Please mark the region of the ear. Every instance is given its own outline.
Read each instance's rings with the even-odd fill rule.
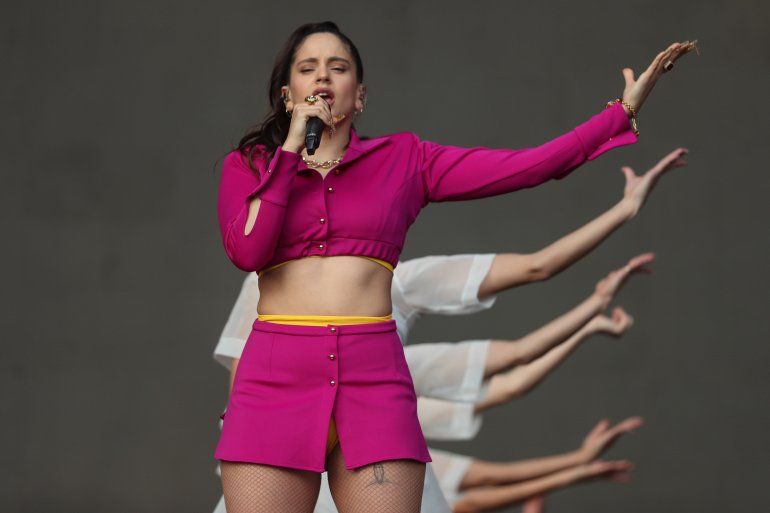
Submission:
[[[357,92],[357,97],[355,103],[355,109],[359,111],[363,110],[366,104],[366,93],[367,87],[363,84],[359,84]]]
[[[280,92],[281,90],[281,96],[285,105],[286,109],[289,109],[291,102],[290,97],[289,90],[288,86],[282,86]]]

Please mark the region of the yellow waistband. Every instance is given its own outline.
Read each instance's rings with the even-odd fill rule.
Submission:
[[[328,324],[335,324],[339,325],[346,324],[358,324],[380,322],[392,319],[392,314],[381,316],[352,316],[330,315],[304,315],[282,314],[258,314],[258,320],[268,322],[297,325],[320,326],[324,326]]]
[[[383,260],[371,257],[359,255],[381,265],[393,272],[394,268],[390,263]],[[258,276],[262,276],[262,274],[268,271],[276,268],[286,264],[295,260],[296,259],[291,259],[293,260],[288,260],[272,266],[262,270],[258,272]],[[320,255],[311,255],[313,256],[320,257]],[[309,258],[308,256],[304,258]]]

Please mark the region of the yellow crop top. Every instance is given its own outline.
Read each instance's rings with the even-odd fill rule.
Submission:
[[[371,257],[359,255],[381,265],[388,269],[389,271],[393,272],[394,268],[390,263],[383,260]],[[270,270],[274,269],[290,262],[295,259],[291,259],[280,263],[262,270],[258,272],[258,276],[262,276],[266,272]]]

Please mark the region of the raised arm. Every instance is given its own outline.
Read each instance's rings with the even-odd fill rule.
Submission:
[[[474,487],[506,484],[535,478],[577,465],[588,463],[600,457],[625,434],[633,432],[643,424],[643,418],[638,416],[629,417],[614,425],[606,418],[600,420],[584,438],[581,444],[577,449],[549,456],[520,460],[501,462],[496,462],[473,458],[459,484],[461,489],[466,489]],[[438,454],[439,458],[451,458],[455,454],[448,451],[444,451]],[[431,449],[432,456],[435,449]]]
[[[420,172],[423,178],[425,202],[460,201],[493,196],[536,186],[552,179],[561,179],[587,160],[592,160],[612,148],[635,143],[637,138],[630,125],[629,118],[621,104],[613,104],[572,130],[539,146],[521,149],[497,149],[482,147],[468,148],[438,144],[430,141],[417,140]]]
[[[592,320],[573,334],[567,340],[531,362],[524,365],[518,366],[507,372],[494,375],[489,381],[488,390],[483,399],[476,403],[475,411],[478,413],[520,397],[527,393],[546,378],[551,373],[585,340],[594,333],[605,333],[615,336],[621,336],[632,324],[634,319],[618,306],[613,311],[611,318],[601,314],[596,315]]]
[[[301,154],[278,147],[269,163],[255,162],[256,171],[250,168],[244,156],[237,150],[228,154],[224,160],[218,198],[217,212],[223,244],[228,257],[239,268],[245,271],[257,271],[266,265],[272,257],[283,225],[288,199]]]
[[[446,490],[450,496],[460,495],[459,500],[453,504],[454,511],[483,511],[489,508],[502,507],[563,485],[593,477],[604,476],[623,482],[630,474],[633,466],[628,460],[610,462],[597,459],[623,435],[632,432],[644,423],[642,417],[629,417],[611,427],[607,418],[601,420],[585,438],[579,449],[565,453],[539,458],[507,462],[495,462],[477,459],[455,454],[448,451],[437,451],[431,448],[431,457],[436,453],[434,468],[450,468],[453,459],[464,465],[453,465],[465,469],[462,477],[442,480],[446,486],[453,485],[457,490]]]
[[[644,266],[654,260],[654,253],[645,253],[632,258],[625,266],[614,270],[598,282],[592,294],[575,307],[539,328],[518,339],[494,341],[490,344],[484,376],[489,376],[506,368],[530,362],[564,341],[609,305],[627,279],[633,274],[639,272],[649,273],[650,269]]]
[[[521,284],[548,279],[567,268],[593,250],[612,233],[630,219],[636,216],[661,176],[669,170],[687,165],[684,159],[688,152],[687,148],[678,148],[664,157],[645,173],[639,176],[628,166],[623,166],[621,170],[626,178],[623,198],[611,208],[593,220],[537,252],[525,254],[513,253],[501,253],[496,255],[487,274],[478,289],[478,296],[482,299]]]
[[[482,147],[466,148],[447,146],[417,139],[419,169],[423,179],[425,202],[460,201],[497,195],[539,185],[548,180],[561,179],[585,161],[593,159],[612,148],[636,142],[638,133],[632,126],[628,116],[635,117],[660,76],[672,67],[674,61],[696,48],[694,42],[687,41],[683,43],[674,43],[656,56],[646,70],[635,80],[632,68],[623,68],[625,87],[620,101],[609,102],[606,108],[569,132],[539,146],[523,149],[493,149]]]
[[[539,495],[592,479],[603,478],[622,482],[628,480],[633,469],[633,464],[628,460],[597,460],[586,464],[580,464],[535,478],[510,484],[491,486],[474,487],[465,492],[452,505],[453,513],[479,513],[485,511],[496,511],[500,509]]]

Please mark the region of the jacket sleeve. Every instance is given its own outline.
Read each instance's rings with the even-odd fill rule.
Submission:
[[[465,148],[438,144],[430,141],[417,140],[419,165],[424,191],[424,202],[461,201],[499,195],[520,189],[534,187],[552,179],[561,179],[587,160],[592,160],[612,148],[634,143],[638,140],[631,127],[630,121],[621,104],[617,102],[570,131],[539,146],[520,149],[495,149],[483,147]]]
[[[279,146],[270,161],[265,164],[262,159],[257,167],[258,174],[250,169],[245,159],[238,150],[229,153],[224,159],[218,196],[217,208],[218,218],[222,240],[227,256],[240,269],[247,271],[258,271],[268,263],[272,257],[282,228],[291,187],[301,157],[299,153],[284,150]],[[255,223],[248,235],[244,233],[251,199],[256,196],[261,200]]]

